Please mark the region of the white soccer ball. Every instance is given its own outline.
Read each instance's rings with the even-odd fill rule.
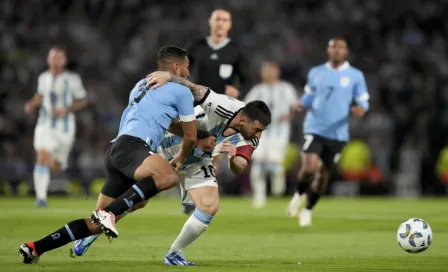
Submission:
[[[397,240],[400,247],[407,252],[412,253],[419,253],[425,251],[431,245],[433,237],[432,231],[428,223],[421,219],[417,218],[411,218],[400,225],[397,232]]]

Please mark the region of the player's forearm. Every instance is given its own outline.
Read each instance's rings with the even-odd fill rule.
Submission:
[[[179,120],[173,120],[168,129],[169,132],[175,135],[182,137],[184,136],[183,131],[181,124]]]
[[[202,100],[207,92],[208,91],[208,87],[203,86],[199,85],[193,83],[187,79],[178,76],[172,75],[171,76],[171,81],[174,82],[175,82],[186,87],[190,89],[192,93],[195,100],[198,101]]]
[[[181,161],[182,161],[191,153],[193,149],[196,144],[196,138],[188,137],[183,137],[183,138],[179,152],[179,156]]]
[[[42,95],[41,95],[37,93],[27,102],[31,106],[33,110],[36,109],[42,105],[43,99]]]
[[[82,99],[84,100],[77,101],[72,104],[68,109],[71,112],[76,112],[81,110],[85,108],[88,104],[88,103],[87,99]]]
[[[239,156],[232,156],[234,157],[229,157],[229,168],[233,174],[238,175],[242,173],[245,168],[246,168],[248,163],[247,162],[245,159]]]

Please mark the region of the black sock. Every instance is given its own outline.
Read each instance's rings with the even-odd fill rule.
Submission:
[[[58,248],[67,244],[73,241],[84,238],[90,236],[90,232],[85,219],[79,219],[68,223],[63,227],[57,230],[53,233],[49,235],[38,241],[35,241],[34,244],[36,252],[40,255],[48,251]]]
[[[299,195],[301,195],[306,192],[307,188],[308,190],[309,182],[307,182],[299,181],[297,185],[297,193],[298,191]]]
[[[149,177],[136,183],[123,194],[109,205],[102,209],[105,211],[111,212],[116,216],[120,215],[127,211],[129,208],[138,203],[151,198],[159,192],[157,188],[153,178]]]
[[[311,189],[310,189],[307,194],[307,200],[308,200],[306,208],[310,210],[315,206],[318,201],[321,195],[315,192]]]
[[[304,173],[299,175],[299,179],[297,185],[297,192],[301,195],[307,191],[308,187],[314,176],[314,174],[310,174],[306,172]]]

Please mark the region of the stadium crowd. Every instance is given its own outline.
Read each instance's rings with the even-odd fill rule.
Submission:
[[[439,1],[406,0],[406,6],[400,1],[371,0],[363,1],[347,0],[303,1],[283,0],[274,1],[252,0],[230,0],[223,6],[232,12],[233,22],[231,37],[245,47],[254,79],[258,79],[258,72],[261,62],[267,58],[278,61],[281,65],[283,77],[301,90],[310,67],[325,61],[325,46],[328,38],[337,35],[346,36],[351,51],[350,61],[364,72],[371,97],[371,110],[363,120],[352,122],[352,136],[365,141],[370,147],[370,159],[381,171],[383,181],[400,180],[400,176],[414,176],[420,181],[423,191],[429,193],[444,193],[434,169],[440,152],[448,143],[448,58],[448,21],[444,20],[446,9],[440,8]],[[30,0],[10,0],[0,2],[0,133],[0,171],[3,179],[18,180],[31,177],[34,156],[32,140],[36,116],[24,115],[24,103],[36,92],[37,77],[45,68],[45,55],[51,44],[62,43],[68,47],[69,67],[80,74],[87,89],[90,103],[88,109],[79,114],[76,143],[73,152],[68,173],[78,178],[88,179],[102,174],[103,155],[109,140],[115,135],[121,114],[133,84],[155,68],[157,48],[165,44],[186,45],[191,38],[206,35],[208,30],[207,19],[212,9],[221,5],[221,1],[202,1],[86,0],[82,1]],[[301,115],[294,120],[293,142],[301,143]]]

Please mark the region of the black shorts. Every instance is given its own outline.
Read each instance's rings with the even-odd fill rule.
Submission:
[[[135,183],[134,176],[136,170],[148,156],[150,156],[155,153],[150,148],[146,142],[139,138],[127,135],[121,135],[115,142],[111,144],[106,152],[104,159],[104,164],[106,175],[105,182],[100,193],[109,197],[117,198],[130,188]]]
[[[346,142],[329,139],[318,135],[312,134],[305,134],[304,137],[304,143],[302,149],[303,153],[314,153],[318,155],[321,159],[323,163],[327,168],[331,169],[339,160],[341,151],[342,151],[346,143]]]

